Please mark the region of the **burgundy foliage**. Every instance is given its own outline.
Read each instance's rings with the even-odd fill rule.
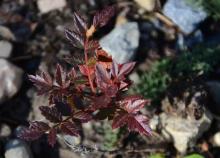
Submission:
[[[30,123],[30,127],[25,129],[18,135],[25,140],[34,140],[40,138],[44,133],[48,133],[48,143],[52,146],[54,146],[56,142],[56,133],[62,133],[74,136],[79,136],[80,132],[80,128],[79,124],[88,122],[92,120],[98,121],[106,118],[110,121],[112,121],[112,128],[118,128],[126,125],[130,131],[135,131],[145,135],[152,134],[148,126],[148,118],[140,113],[140,109],[151,102],[148,100],[144,99],[140,96],[125,96],[124,91],[128,89],[131,83],[127,78],[127,76],[133,69],[135,65],[135,62],[120,64],[116,63],[101,47],[100,49],[98,42],[91,37],[97,29],[107,24],[107,23],[114,14],[115,10],[113,5],[95,13],[91,27],[88,28],[88,25],[82,17],[75,12],[73,17],[74,25],[73,30],[66,29],[65,33],[67,38],[72,44],[74,47],[83,48],[85,58],[84,63],[72,68],[70,71],[66,71],[61,65],[57,65],[55,74],[52,78],[48,73],[44,72],[37,76],[29,75],[29,78],[37,88],[39,95],[49,95],[49,106],[41,106],[40,110],[42,114],[50,123],[46,123],[37,121]]]

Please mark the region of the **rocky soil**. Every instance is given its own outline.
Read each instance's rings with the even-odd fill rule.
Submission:
[[[53,149],[47,143],[46,137],[32,142],[25,142],[17,137],[18,132],[31,121],[44,119],[40,113],[38,107],[47,104],[48,100],[46,96],[38,96],[34,87],[27,78],[27,74],[34,74],[42,70],[53,73],[56,63],[60,63],[68,67],[72,60],[71,56],[82,57],[81,51],[73,47],[65,38],[64,29],[72,27],[72,15],[74,11],[78,11],[88,20],[93,15],[95,10],[102,9],[105,5],[116,4],[117,8],[117,13],[108,26],[101,29],[96,35],[103,49],[110,53],[114,59],[120,63],[131,61],[137,61],[137,65],[130,78],[136,84],[140,83],[140,74],[150,70],[153,62],[165,58],[176,58],[182,51],[191,50],[198,45],[218,45],[220,41],[220,20],[214,20],[204,8],[191,6],[183,0],[84,0],[1,0],[0,5],[0,128],[0,158],[75,158],[82,157],[131,158],[148,157],[156,153],[161,153],[167,158],[183,157],[192,153],[197,153],[208,158],[220,158],[220,90],[219,65],[212,71],[214,75],[210,75],[203,84],[203,89],[181,92],[188,97],[171,97],[169,93],[162,97],[158,106],[146,108],[145,112],[149,117],[149,124],[153,131],[152,136],[146,137],[133,133],[128,134],[125,130],[113,131],[105,121],[88,123],[83,125],[83,136],[79,138],[57,135],[58,142]],[[177,93],[181,91],[177,86],[172,89]],[[191,84],[189,89],[195,85]]]

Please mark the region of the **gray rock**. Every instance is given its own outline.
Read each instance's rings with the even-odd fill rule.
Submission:
[[[7,99],[10,98],[16,94],[20,88],[22,81],[22,79],[23,71],[19,68],[14,65],[3,59],[0,59],[0,83],[1,87],[0,92],[0,103],[1,103]]]
[[[32,155],[29,148],[26,143],[20,140],[16,139],[12,140],[10,140],[6,145],[6,147],[5,158],[32,158]]]
[[[166,139],[171,141],[174,142],[174,145],[177,150],[182,153],[185,153],[188,147],[194,145],[198,138],[207,130],[208,130],[211,124],[212,120],[212,116],[208,110],[206,110],[203,115],[201,119],[197,120],[190,118],[181,118],[183,117],[169,115],[165,113],[161,113],[159,117],[160,119],[160,125],[162,128],[162,133]]]
[[[40,96],[36,94],[38,93],[34,93],[32,97],[33,97],[32,102],[32,109],[31,113],[30,113],[28,118],[30,119],[28,120],[45,120],[45,117],[42,115],[40,110],[39,109],[40,106],[47,106],[49,104],[48,97],[46,96],[41,96],[43,95]]]
[[[67,3],[66,0],[38,0],[37,3],[39,9],[42,14],[47,13],[53,10],[60,9],[61,9],[66,6]]]
[[[0,27],[0,37],[1,37],[7,40],[15,40],[16,39],[14,35],[11,31],[11,29],[10,31],[7,27],[1,26]]]
[[[141,82],[140,77],[137,73],[138,72],[133,72],[129,75],[129,79],[132,81],[133,81],[134,84],[139,84]]]
[[[156,130],[159,124],[159,117],[156,115],[154,115],[153,118],[150,119],[149,124],[149,125],[152,130]]]
[[[57,137],[58,139],[57,140],[61,148],[70,148],[74,147],[78,145],[80,145],[81,142],[82,144],[81,139],[82,138],[78,137],[67,135],[58,134]]]
[[[7,41],[0,41],[0,58],[6,58],[10,57],[12,51],[12,47],[13,48],[11,43]]]
[[[140,31],[139,33],[138,24],[135,22],[129,22],[122,25],[115,27],[113,31],[108,34],[108,35],[101,39],[100,44],[104,50],[108,52],[118,63],[124,63],[132,60],[135,55],[135,52],[139,45]]]
[[[182,31],[187,34],[189,34],[197,28],[198,24],[204,20],[208,16],[206,12],[205,12],[203,8],[194,6],[189,6],[191,5],[187,4],[186,0],[168,0],[165,5],[163,9],[163,13],[172,20],[175,24],[179,26]]]
[[[11,132],[11,131],[10,127],[6,124],[2,124],[0,128],[0,137],[6,137],[10,136]]]

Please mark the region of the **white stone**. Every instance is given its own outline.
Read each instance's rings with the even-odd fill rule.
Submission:
[[[0,103],[1,103],[7,99],[13,97],[18,91],[19,90],[22,83],[22,77],[23,73],[22,69],[19,68],[14,65],[3,59],[0,59],[0,86],[1,84],[0,93]]]
[[[2,124],[0,128],[0,137],[6,137],[10,136],[11,132],[11,131],[10,127],[6,124]]]
[[[209,111],[206,110],[201,119],[197,120],[195,120],[191,118],[183,118],[176,116],[172,116],[165,113],[160,114],[160,118],[162,129],[162,133],[166,139],[174,142],[174,145],[177,150],[181,153],[185,153],[188,147],[195,144],[198,138],[207,130],[208,130],[211,124],[212,120],[212,116]]]
[[[66,0],[38,0],[37,3],[39,9],[42,14],[47,13],[53,10],[60,9],[61,9],[66,6],[67,2],[66,4]]]
[[[219,147],[220,147],[220,132],[218,132],[214,135],[213,140],[215,145]]]
[[[32,158],[32,156],[29,148],[26,143],[20,140],[16,139],[12,140],[10,140],[6,145],[6,147],[5,158]]]
[[[11,43],[7,41],[0,41],[0,57],[2,58],[6,58],[10,57],[10,56],[12,52],[12,48],[13,48]]]
[[[15,40],[16,39],[14,35],[11,31],[12,30],[10,30],[6,27],[4,26],[0,26],[0,36],[5,39],[10,40]]]
[[[149,125],[152,130],[156,130],[158,125],[159,125],[159,118],[156,114],[155,116],[152,116],[154,117],[150,119],[149,124]]]

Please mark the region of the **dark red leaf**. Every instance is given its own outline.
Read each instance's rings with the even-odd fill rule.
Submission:
[[[81,123],[86,123],[91,120],[93,119],[93,117],[91,113],[92,112],[78,111],[80,112],[75,113],[73,117],[75,118],[73,119],[77,119],[80,120]]]
[[[68,74],[69,78],[71,79],[75,79],[77,76],[76,72],[74,68],[75,67],[73,67]]]
[[[41,95],[45,93],[47,93],[51,90],[53,82],[52,84],[52,80],[50,76],[48,76],[50,75],[43,72],[41,75],[42,76],[36,75],[37,76],[29,75],[28,76],[30,81],[32,81],[37,88],[38,90],[38,94]]]
[[[48,138],[48,142],[51,147],[55,147],[54,146],[56,143],[56,136],[57,132],[55,128],[53,128],[49,131]]]
[[[136,113],[142,109],[146,104],[150,102],[149,100],[143,99],[141,98],[143,97],[137,96],[130,96],[126,98],[122,101],[121,102],[122,107],[129,113]]]
[[[94,69],[85,65],[78,65],[79,69],[82,74],[82,75],[86,76],[90,75],[90,76],[94,73]]]
[[[94,14],[93,23],[94,27],[96,28],[105,26],[112,17],[114,16],[115,12],[115,6],[113,5],[114,6],[109,6],[100,11],[96,12],[95,16]]]
[[[83,48],[84,44],[84,37],[83,37],[79,34],[75,32],[68,29],[65,29],[66,38],[70,41],[73,46],[79,48]]]
[[[151,134],[151,130],[148,125],[148,120],[146,116],[142,115],[135,115],[126,113],[122,113],[122,112],[116,116],[113,120],[112,127],[113,129],[117,128],[122,127],[125,125],[127,125],[128,129],[131,131],[135,131],[141,133],[139,134],[149,135]]]
[[[67,121],[68,122],[63,122],[61,125],[61,131],[65,134],[73,136],[79,136],[79,129],[78,128],[73,122]]]
[[[119,63],[118,65],[114,59],[112,62],[111,75],[115,77],[119,74]]]
[[[107,85],[109,86],[105,89],[104,90],[103,92],[106,93],[104,94],[110,97],[115,97],[118,91],[118,86],[113,84],[111,85]]]
[[[106,96],[99,96],[94,98],[93,101],[92,105],[92,109],[95,110],[102,108],[104,108],[108,107],[109,103],[111,102],[111,98],[109,96],[105,95]]]
[[[96,72],[95,70],[96,78],[97,86],[102,89],[106,89],[109,84],[111,84],[110,80],[110,76],[108,72],[106,70],[102,65],[103,64],[96,64]]]
[[[96,49],[96,55],[97,59],[99,62],[103,62],[112,64],[112,58],[107,52],[102,49],[98,49],[97,51]]]
[[[87,29],[87,23],[85,21],[78,13],[74,12],[73,19],[74,24],[74,28],[77,32],[77,33],[81,34],[85,34],[85,33]]]
[[[134,116],[129,117],[129,118],[127,122],[128,127],[130,131],[135,131],[140,133],[141,134],[147,135],[151,135],[151,130],[148,124],[148,120],[146,116],[142,115],[135,115],[137,116],[132,117]]]
[[[50,129],[50,128],[47,124],[43,122],[35,121],[36,122],[31,122],[29,128],[26,128],[21,131],[18,135],[19,138],[20,136],[20,138],[28,141],[35,140],[41,137],[44,133]]]
[[[55,75],[56,83],[60,86],[62,87],[64,82],[63,75],[64,71],[63,73],[63,67],[62,69],[61,65],[57,64],[56,72]]]
[[[87,50],[85,51],[93,51],[99,48],[99,46],[100,46],[98,41],[96,40],[92,40],[88,42]]]
[[[53,81],[52,80],[51,76],[49,74],[42,72],[42,76],[47,83],[51,83],[51,85]]]
[[[62,121],[62,116],[60,112],[59,112],[55,106],[51,107],[45,106],[40,106],[39,108],[43,116],[48,120],[52,122],[57,123]]]
[[[133,69],[136,63],[134,62],[129,62],[131,63],[121,64],[120,66],[120,70],[118,74],[118,78],[120,79],[122,77],[130,73]]]
[[[120,112],[122,113],[120,113],[113,118],[112,129],[114,129],[122,127],[125,125],[128,118],[128,114],[126,113]]]

